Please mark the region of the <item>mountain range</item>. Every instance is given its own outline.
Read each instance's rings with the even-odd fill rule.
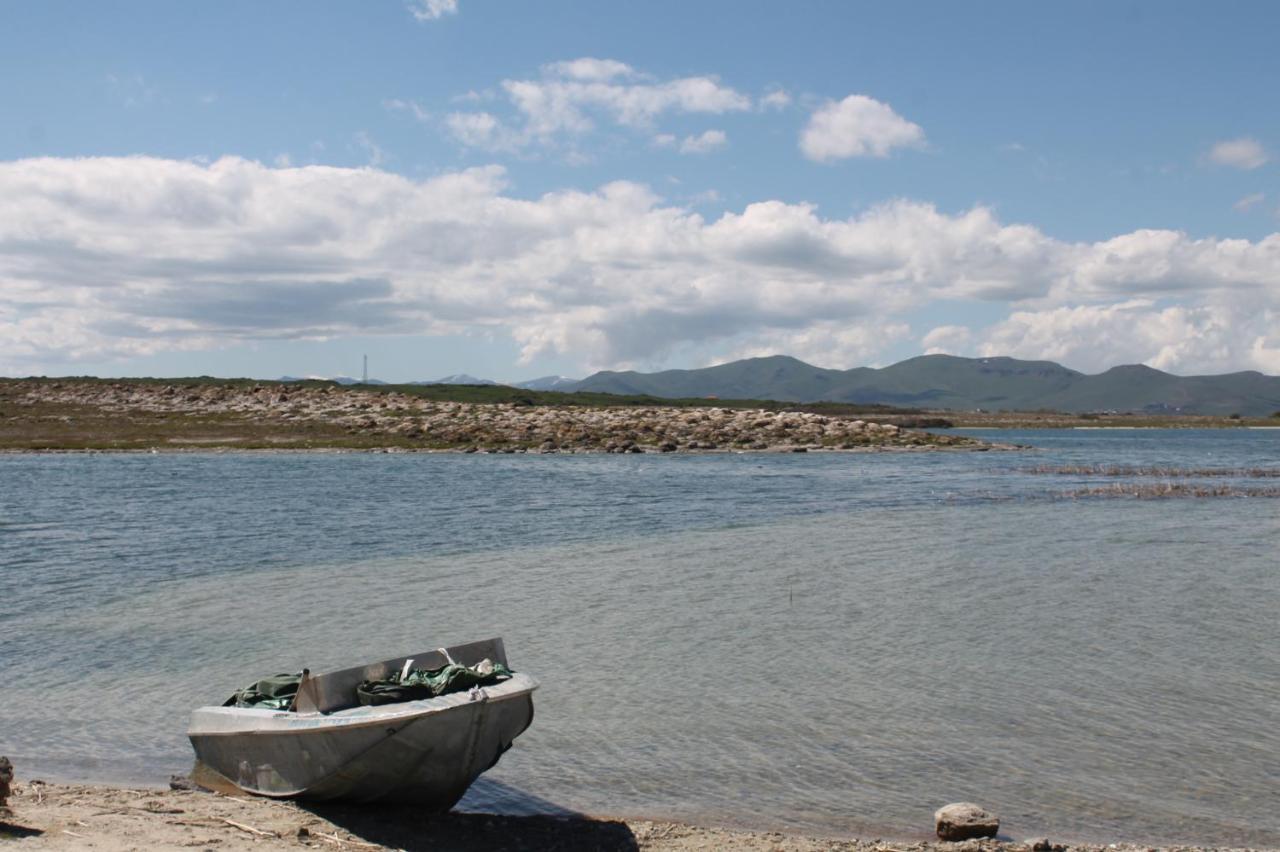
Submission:
[[[1178,376],[1141,365],[1118,366],[1096,375],[1085,374],[1049,361],[1026,361],[1006,357],[966,358],[944,355],[923,355],[882,368],[822,369],[788,356],[752,358],[701,369],[655,372],[599,372],[578,383],[574,390],[667,397],[706,397],[887,404],[908,407],[961,410],[1056,410],[1070,412],[1110,411],[1265,416],[1280,410],[1280,378],[1251,371],[1212,376]]]
[[[1049,361],[1027,361],[1007,357],[967,358],[945,355],[924,355],[881,368],[860,367],[844,370],[820,368],[788,356],[751,358],[705,368],[650,373],[602,371],[580,380],[553,375],[509,385],[517,388],[540,391],[579,391],[672,398],[710,397],[805,402],[827,401],[934,409],[1090,412],[1099,411],[1264,416],[1280,411],[1280,378],[1251,371],[1205,376],[1178,376],[1143,365],[1119,365],[1099,374],[1086,374]],[[442,384],[495,385],[500,383],[458,373],[435,380],[412,382],[419,385]],[[340,377],[336,381],[350,384],[357,380]],[[386,384],[372,378],[369,384]]]
[[[580,381],[562,376],[546,376],[522,382],[512,383],[508,386],[523,389],[541,391],[550,390],[573,391]],[[404,383],[410,385],[465,385],[492,386],[503,384],[490,379],[478,378],[464,373],[445,376],[438,379],[412,381]],[[341,385],[365,384],[370,385],[388,385],[388,382],[374,378],[365,380],[344,376],[327,377],[315,376],[301,377],[284,375],[277,380],[283,382],[298,382],[312,380],[331,381]]]

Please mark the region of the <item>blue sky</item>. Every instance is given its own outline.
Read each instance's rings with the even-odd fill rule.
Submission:
[[[1280,6],[1270,3],[521,3],[372,0],[368,2],[8,4],[0,40],[0,373],[292,375],[354,373],[367,352],[375,375],[402,381],[464,371],[506,380],[618,367],[696,366],[748,355],[784,352],[830,367],[882,364],[927,351],[1055,359],[1086,371],[1138,360],[1182,374],[1252,368],[1280,374],[1280,183],[1277,179]]]

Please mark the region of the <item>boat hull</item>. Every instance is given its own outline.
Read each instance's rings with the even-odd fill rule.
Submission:
[[[270,797],[365,802],[412,802],[436,810],[448,810],[477,777],[494,764],[533,720],[532,695],[537,681],[522,673],[500,684],[431,699],[325,713],[298,713],[222,707],[202,708],[194,712],[189,736],[199,761],[246,792]]]

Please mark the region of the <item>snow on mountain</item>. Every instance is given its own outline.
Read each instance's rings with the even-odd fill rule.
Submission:
[[[546,390],[570,392],[575,389],[581,380],[555,375],[537,378],[527,381],[514,383],[512,386],[517,388],[540,391],[548,391]]]

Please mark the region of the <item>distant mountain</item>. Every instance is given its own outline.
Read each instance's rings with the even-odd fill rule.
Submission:
[[[546,376],[526,381],[514,383],[510,386],[526,390],[571,392],[576,390],[581,380],[560,376]]]
[[[845,372],[814,367],[789,356],[775,356],[764,358],[753,358],[707,368],[690,370],[671,370],[648,374],[631,371],[623,372],[603,371],[588,377],[578,384],[577,390],[625,394],[645,394],[662,397],[691,397],[716,396],[726,398],[801,401],[828,399],[834,385]]]
[[[455,385],[497,385],[499,383],[492,380],[477,378],[468,374],[454,374],[434,380],[426,380],[410,382],[407,384],[420,385],[438,385],[442,384]]]
[[[281,376],[277,381],[284,382],[323,381],[331,381],[341,385],[356,385],[360,384],[375,385],[385,385],[389,383],[376,379],[370,379],[363,383],[361,379],[345,376],[337,376],[333,377],[315,376],[300,377],[290,376]]]
[[[1098,375],[1088,375],[1048,361],[1025,361],[1005,357],[965,358],[943,355],[915,357],[883,368],[823,369],[786,356],[746,359],[703,369],[662,371],[655,373],[601,371],[579,382],[575,390],[624,394],[646,394],[662,397],[708,397],[888,404],[924,408],[1008,410],[1117,411],[1219,414],[1268,415],[1280,409],[1280,378],[1249,371],[1215,376],[1177,376],[1141,365],[1118,366]]]

